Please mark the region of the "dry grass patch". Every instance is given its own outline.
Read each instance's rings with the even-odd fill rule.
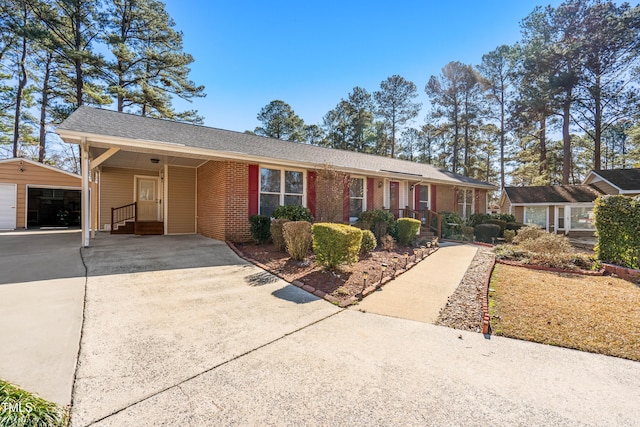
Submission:
[[[498,335],[636,360],[640,360],[640,288],[632,283],[616,278],[605,276],[594,277],[539,271],[504,265],[496,265],[490,286],[490,307],[492,332]]]

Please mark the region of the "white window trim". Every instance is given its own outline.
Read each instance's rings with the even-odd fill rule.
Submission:
[[[427,205],[427,209],[431,210],[431,184],[422,182],[420,182],[415,185],[418,185],[420,190],[422,188],[427,188],[427,198],[428,196]],[[420,196],[420,192],[418,189],[418,202],[420,203],[416,206],[414,206],[414,210],[419,211],[420,206],[418,205],[423,201]],[[416,192],[416,189],[414,185],[414,190],[412,191]],[[415,192],[414,194],[414,205],[415,203]]]
[[[460,191],[471,191],[472,195],[471,198],[471,212],[467,215],[466,216],[467,211],[466,194],[463,198],[464,205],[463,212],[463,218],[468,218],[475,213],[475,190],[474,188],[462,187],[458,187],[458,190],[456,196],[456,201],[457,203],[457,198]],[[458,204],[458,209],[459,207],[459,202]]]
[[[594,203],[583,203],[577,204],[575,203],[573,204],[564,205],[565,209],[565,232],[572,231],[581,231],[594,232],[596,228],[571,228],[571,209],[575,207],[576,208],[589,208],[594,209]]]
[[[362,210],[363,212],[367,210],[367,177],[365,176],[355,175],[351,175],[349,178],[349,183],[350,183],[352,179],[361,179],[363,182],[363,187],[362,185],[363,190],[362,201],[363,201],[362,206]],[[350,223],[355,223],[355,221],[359,218],[357,217],[351,217],[350,215]],[[351,198],[351,194],[349,191],[349,198],[351,202],[352,196]]]
[[[530,204],[528,205],[523,205],[523,222],[526,226],[527,224],[527,207],[545,207],[545,230],[549,232],[549,206],[545,204]]]
[[[286,195],[301,196],[297,193],[285,193],[285,171],[296,172],[301,172],[303,175],[302,202],[302,207],[307,207],[307,171],[304,169],[292,168],[284,166],[279,166],[264,164],[259,164],[258,183],[258,211],[261,215],[261,210],[260,195],[267,194],[280,195],[279,206],[284,205],[284,199]],[[270,192],[264,192],[261,190],[262,186],[262,175],[261,170],[264,169],[279,170],[281,175],[280,180],[280,193]]]

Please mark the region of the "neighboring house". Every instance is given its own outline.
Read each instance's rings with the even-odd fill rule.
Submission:
[[[0,229],[7,230],[37,227],[52,227],[80,225],[81,193],[81,180],[80,176],[57,169],[53,167],[26,159],[18,158],[0,159]]]
[[[415,211],[456,211],[466,217],[475,212],[486,212],[488,191],[498,189],[491,184],[448,172],[429,165],[372,155],[332,149],[218,129],[139,116],[82,106],[58,126],[57,133],[67,142],[82,146],[83,188],[89,189],[89,174],[97,186],[91,217],[83,218],[83,245],[89,245],[89,230],[109,230],[130,215],[135,202],[137,220],[133,231],[143,234],[173,234],[196,233],[222,240],[245,241],[250,239],[250,214],[271,215],[278,205],[295,204],[308,207],[319,221],[329,209],[324,204],[336,204],[341,222],[353,222],[362,210],[389,208],[396,216],[415,215]],[[342,176],[343,183],[338,194],[326,194],[323,169],[328,166]],[[86,197],[84,206],[90,205]]]
[[[640,168],[633,168],[629,169],[615,169],[609,170],[591,171],[584,180],[584,184],[594,186],[606,194],[612,195],[619,194],[631,196],[635,196],[640,195]]]
[[[595,229],[594,224],[593,209],[595,199],[604,193],[593,186],[587,185],[558,185],[552,186],[505,187],[500,199],[500,210],[504,213],[509,213],[515,216],[517,222],[529,225],[536,225],[550,232],[578,235],[592,235]]]

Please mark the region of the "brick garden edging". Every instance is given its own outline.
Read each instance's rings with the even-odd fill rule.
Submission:
[[[270,271],[267,266],[256,260],[250,257],[245,256],[231,241],[224,241],[239,257],[248,262],[253,264],[285,281],[333,304],[344,308],[358,302],[358,298],[354,296],[340,303],[338,299],[333,296],[311,286],[303,283],[297,279],[291,282],[284,278],[282,274]],[[419,262],[410,262],[403,270],[397,270],[394,276],[387,276],[382,279],[379,286],[381,287],[415,266]],[[363,298],[376,290],[376,286],[369,286],[362,291]],[[428,255],[421,258],[420,261],[425,259],[439,249],[437,246],[432,248]]]
[[[614,274],[623,279],[631,282],[635,284],[640,284],[640,270],[632,269],[612,264],[603,263],[604,271],[610,274]]]
[[[482,334],[486,335],[490,334],[490,316],[488,308],[488,299],[489,289],[490,283],[495,266],[496,262],[495,256],[493,255],[490,267],[485,278],[484,287],[482,297]]]
[[[507,260],[501,259],[497,259],[496,262],[500,264],[526,268],[536,270],[552,272],[572,274],[590,276],[603,276],[606,270],[602,269],[596,271],[586,270],[572,270],[550,267],[535,265],[525,264],[514,261]]]

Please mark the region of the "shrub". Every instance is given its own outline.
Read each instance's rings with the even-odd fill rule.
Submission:
[[[397,231],[398,239],[399,243],[406,245],[411,244],[415,240],[416,236],[420,231],[421,221],[411,218],[399,218],[397,221]]]
[[[496,224],[480,224],[474,228],[474,232],[477,240],[481,242],[490,243],[494,243],[495,238],[499,237],[500,230],[500,226]]]
[[[511,214],[505,213],[496,213],[491,215],[491,218],[505,221],[507,223],[515,223],[516,221],[515,216]]]
[[[464,226],[466,227],[462,227],[462,233],[464,237],[464,239],[469,241],[473,241],[474,237],[474,227],[470,226]]]
[[[442,228],[442,236],[445,238],[450,237],[455,234],[459,234],[461,232],[461,228],[464,222],[460,215],[454,212],[441,212]]]
[[[631,198],[619,195],[602,196],[596,200],[594,209],[597,243],[595,250],[600,260],[635,269],[640,269],[640,222],[640,198]]]
[[[503,236],[505,231],[507,222],[503,220],[497,219],[490,219],[485,222],[488,224],[495,224],[500,226],[500,236]]]
[[[506,226],[506,230],[511,230],[516,232],[517,233],[520,229],[524,227],[524,225],[520,223],[512,222],[507,222]]]
[[[389,251],[389,252],[394,250],[395,248],[395,241],[393,237],[389,235],[384,235],[381,241],[381,245],[384,250]]]
[[[362,239],[362,230],[348,225],[332,223],[317,223],[312,226],[313,249],[316,255],[316,259],[319,264],[327,267],[333,269],[343,264],[357,262]]]
[[[270,217],[261,215],[251,215],[250,218],[250,231],[253,239],[256,243],[263,244],[267,242],[271,238],[270,231],[270,224],[271,220]]]
[[[395,219],[392,213],[384,210],[369,210],[361,213],[358,218],[358,224],[363,229],[367,229],[373,232],[375,237],[379,241],[394,228]]]
[[[287,251],[291,258],[297,260],[302,260],[305,258],[312,246],[311,222],[305,221],[287,221],[282,227],[284,240],[286,244]]]
[[[535,239],[541,236],[546,231],[535,225],[530,225],[521,228],[517,233],[516,237],[514,239],[514,243],[518,244],[526,240]]]
[[[573,253],[573,250],[569,241],[564,235],[549,233],[544,231],[536,238],[526,239],[519,242],[519,246],[526,250],[539,254],[552,254]]]
[[[484,213],[475,213],[477,214],[472,214],[467,221],[467,225],[470,227],[474,227],[477,225],[485,223],[490,219],[492,218],[490,214]]]
[[[288,205],[284,206],[278,206],[275,210],[273,214],[273,218],[282,218],[287,219],[291,221],[302,221],[313,222],[313,218],[309,209],[302,206],[296,205]]]
[[[361,254],[368,254],[372,252],[376,248],[377,244],[377,240],[374,234],[369,230],[364,230],[362,231]]]
[[[270,228],[271,237],[274,244],[277,250],[281,252],[286,252],[286,245],[285,240],[283,234],[283,225],[288,222],[290,222],[290,220],[283,218],[278,218],[271,221]]]
[[[507,229],[507,230],[504,231],[504,236],[506,244],[507,243],[512,243],[515,237],[516,233],[516,231]]]

